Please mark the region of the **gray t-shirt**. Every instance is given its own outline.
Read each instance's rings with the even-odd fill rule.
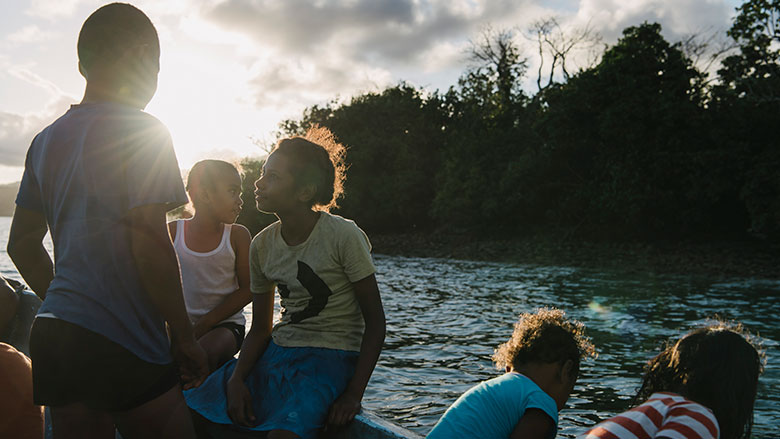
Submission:
[[[287,347],[318,347],[359,352],[364,330],[363,316],[353,287],[354,283],[376,272],[370,254],[371,247],[367,237],[353,221],[323,211],[305,243],[293,246],[287,245],[281,235],[281,223],[277,222],[267,227],[254,238],[250,247],[250,289],[255,294],[272,294],[275,285],[280,294],[281,318],[273,328],[272,338],[277,345]]]
[[[44,213],[54,244],[55,275],[39,312],[54,316],[100,334],[121,345],[145,361],[156,363],[169,363],[171,359],[164,321],[142,286],[131,252],[126,214],[135,207],[161,203],[173,208],[188,202],[168,130],[157,119],[137,109],[115,103],[77,104],[34,138],[27,155],[25,169],[16,202],[17,206]]]

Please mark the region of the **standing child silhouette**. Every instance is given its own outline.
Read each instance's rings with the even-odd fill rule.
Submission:
[[[180,263],[185,304],[194,329],[195,337],[208,355],[210,370],[215,370],[234,355],[240,349],[245,333],[245,319],[241,310],[250,302],[249,279],[249,248],[251,237],[249,232],[244,226],[234,223],[241,210],[241,178],[237,169],[232,164],[218,160],[204,160],[195,164],[190,171],[187,181],[187,190],[195,211],[192,219],[169,222],[169,230]]]
[[[253,239],[250,249],[251,290],[253,294],[253,322],[237,361],[230,361],[210,376],[201,388],[188,392],[186,397],[189,406],[212,422],[224,424],[234,423],[249,429],[268,432],[268,438],[314,438],[324,424],[345,424],[359,412],[362,397],[381,350],[385,333],[385,319],[367,237],[354,222],[329,213],[342,189],[344,147],[333,140],[332,134],[324,128],[314,128],[304,137],[282,139],[265,162],[260,179],[256,181],[256,202],[259,210],[276,214],[279,220],[262,231]],[[280,293],[282,311],[281,320],[272,328],[274,288]]]
[[[739,326],[732,326],[721,322],[693,330],[673,344],[669,344],[662,352],[648,362],[643,383],[633,402],[640,404],[632,409],[598,424],[579,437],[579,439],[640,439],[663,438],[696,439],[746,439],[750,437],[753,419],[753,407],[757,390],[758,378],[762,370],[761,354],[749,341],[749,335]]]
[[[8,242],[8,254],[31,289],[43,300],[30,334],[34,403],[50,406],[55,438],[114,438],[116,424],[125,438],[157,437],[186,438],[194,436],[191,419],[181,394],[180,373],[187,387],[201,383],[208,371],[205,353],[196,341],[184,305],[177,259],[166,226],[166,211],[188,202],[169,133],[158,120],[142,111],[156,92],[160,50],[156,30],[145,14],[129,4],[113,3],[99,8],[85,21],[78,39],[79,70],[87,81],[83,100],[36,136],[28,151]],[[41,242],[49,228],[54,246],[54,265]]]

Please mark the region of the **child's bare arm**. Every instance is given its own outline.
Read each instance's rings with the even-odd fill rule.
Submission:
[[[171,241],[166,223],[166,206],[162,204],[153,204],[138,207],[131,210],[126,217],[130,231],[130,244],[132,255],[136,265],[142,285],[147,292],[154,305],[169,325],[174,353],[177,355],[184,379],[187,383],[186,387],[197,386],[206,378],[208,371],[206,354],[195,340],[185,307],[177,257]]]
[[[251,301],[249,263],[249,250],[251,238],[250,232],[243,226],[236,224],[232,226],[231,240],[236,256],[236,264],[235,269],[238,282],[238,289],[225,297],[223,301],[210,311],[203,316],[195,323],[194,328],[195,337],[199,338],[218,324],[242,309]]]
[[[5,278],[0,276],[0,333],[3,333],[10,324],[17,310],[19,298],[14,289],[7,283]]]
[[[542,410],[534,408],[528,408],[525,412],[511,434],[510,439],[546,439],[550,437],[554,427],[553,420]]]
[[[385,316],[375,276],[374,274],[352,284],[365,322],[365,329],[361,345],[361,349],[355,372],[345,391],[333,404],[330,409],[328,422],[337,425],[342,425],[353,419],[355,415],[359,413],[361,407],[360,403],[383,346],[386,328]]]
[[[252,325],[245,339],[235,368],[227,383],[227,396],[228,414],[235,424],[247,426],[253,426],[255,419],[252,407],[251,395],[244,382],[252,368],[267,348],[270,338],[272,327],[274,300],[273,290],[263,294],[254,294],[253,299]]]
[[[17,206],[14,213],[7,248],[7,252],[27,284],[42,300],[45,298],[46,292],[54,276],[54,270],[52,260],[42,244],[48,229],[45,217],[42,213]]]

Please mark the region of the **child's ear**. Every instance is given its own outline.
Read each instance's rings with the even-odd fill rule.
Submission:
[[[576,380],[575,369],[573,360],[569,359],[562,364],[561,369],[561,377],[563,382],[568,383],[572,383]]]
[[[190,191],[189,195],[191,200],[194,206],[195,199],[197,199],[198,203],[202,203],[210,201],[210,195],[208,190],[198,185],[194,189]]]
[[[308,185],[301,186],[298,190],[298,201],[305,203],[310,203],[313,199],[316,193],[317,189],[316,185],[312,184],[306,184]]]
[[[207,202],[211,201],[210,200],[211,191],[210,190],[206,188],[202,188],[199,192],[200,192],[200,196],[203,201]]]

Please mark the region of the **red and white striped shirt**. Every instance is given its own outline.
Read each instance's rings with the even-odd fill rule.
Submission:
[[[717,421],[712,411],[706,407],[676,394],[664,392],[659,392],[654,394],[642,404],[630,410],[599,423],[577,439],[647,439],[658,438],[681,439],[719,439],[719,429]]]

